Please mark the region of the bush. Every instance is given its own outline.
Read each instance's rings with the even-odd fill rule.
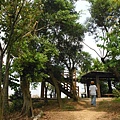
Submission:
[[[118,103],[120,104],[120,97],[118,98],[116,98],[112,101]]]
[[[120,91],[116,89],[113,90],[113,95],[118,98],[120,97]]]
[[[20,88],[17,90],[16,90],[14,94],[10,96],[10,98],[12,102],[10,106],[10,111],[15,112],[13,111],[20,110],[21,110],[23,103],[23,96],[22,96]]]
[[[20,99],[16,99],[18,100],[13,100],[11,105],[10,106],[10,112],[18,111],[21,110],[23,103],[24,102]]]

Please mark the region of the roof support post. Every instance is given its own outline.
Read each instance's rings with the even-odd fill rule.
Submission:
[[[96,80],[97,90],[98,99],[99,98],[101,97],[100,86],[99,80],[99,76],[96,76]]]
[[[108,86],[109,88],[108,93],[112,93],[112,86],[110,78],[108,80]]]
[[[90,86],[89,81],[87,81],[87,97],[89,98],[90,97],[89,90],[89,84]]]

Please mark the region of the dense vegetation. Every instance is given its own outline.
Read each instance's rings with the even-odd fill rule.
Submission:
[[[60,91],[57,82],[61,78],[61,74],[66,68],[69,72],[69,79],[71,83],[71,87],[73,92],[73,99],[77,101],[77,97],[74,89],[73,80],[73,74],[75,69],[80,69],[79,73],[85,73],[91,70],[105,70],[114,72],[119,82],[120,75],[119,74],[120,69],[119,68],[120,59],[119,61],[119,50],[120,44],[119,40],[120,33],[119,28],[120,30],[119,10],[120,2],[114,2],[114,0],[106,0],[108,1],[100,0],[89,0],[91,7],[90,11],[91,13],[91,19],[89,19],[86,27],[77,22],[80,14],[75,11],[75,4],[74,4],[77,0],[38,0],[29,1],[25,0],[6,0],[8,1],[1,0],[0,23],[1,32],[0,41],[0,104],[0,120],[2,120],[11,110],[8,100],[8,90],[9,86],[14,89],[16,94],[21,93],[16,97],[21,98],[19,103],[23,103],[21,108],[20,116],[26,115],[29,117],[34,116],[33,107],[31,96],[29,89],[31,82],[37,84],[38,81],[43,83],[46,79],[50,78],[54,84],[56,89],[59,106],[62,107],[62,101],[60,95]],[[105,64],[103,64],[97,59],[93,59],[89,53],[82,51],[82,42],[84,38],[84,33],[88,31],[96,35],[95,38],[98,41],[103,41],[104,44],[98,44],[98,47],[102,48],[105,54],[101,57],[101,61]],[[14,95],[12,98],[14,105],[11,107],[16,107],[17,103],[13,100],[17,99]],[[115,83],[115,87],[119,89],[119,84]],[[98,34],[98,31],[101,31],[101,34]]]

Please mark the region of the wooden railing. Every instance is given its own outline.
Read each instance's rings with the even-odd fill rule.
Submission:
[[[71,86],[69,82],[60,82],[62,83],[58,82],[62,85],[62,88],[66,90],[72,94],[72,92],[71,89],[72,91]],[[79,86],[75,86],[77,96],[79,97]]]
[[[71,87],[70,83],[69,82],[61,81],[57,81],[61,91],[68,96],[71,97],[73,96],[73,94],[71,90],[72,90]],[[75,86],[77,96],[79,97],[79,86]],[[54,86],[53,82],[51,80],[47,80],[47,82],[48,82]]]

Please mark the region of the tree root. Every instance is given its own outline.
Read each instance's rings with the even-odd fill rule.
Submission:
[[[10,119],[12,120],[17,120],[21,119],[21,118],[26,116],[26,113],[22,114],[21,116],[21,114],[17,117],[15,118]]]
[[[29,119],[28,118],[25,112],[24,114],[20,114],[18,117],[10,119],[11,120],[21,120],[21,118],[26,117],[26,119],[25,120]],[[40,118],[44,115],[43,111],[39,111],[41,112],[36,116],[34,116],[30,117],[34,120],[39,120],[39,118]]]
[[[39,111],[41,112],[36,116],[32,119],[35,120],[39,120],[39,118],[40,118],[44,115],[43,111]]]

